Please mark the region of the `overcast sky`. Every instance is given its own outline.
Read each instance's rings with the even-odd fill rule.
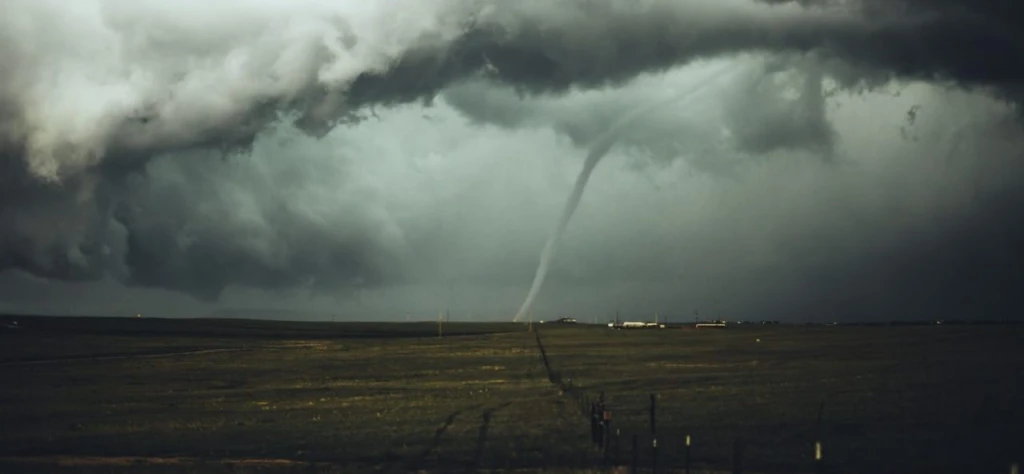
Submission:
[[[617,129],[613,146],[595,171],[565,233],[535,307],[537,319],[572,316],[603,321],[618,311],[627,316],[711,317],[803,321],[1021,317],[1024,274],[1024,128],[1024,5],[1010,0],[642,0],[465,0],[307,1],[9,0],[0,5],[0,275],[0,311],[54,314],[200,316],[218,310],[261,310],[250,315],[298,318],[425,319],[450,309],[453,319],[509,320],[526,296],[540,257],[593,141],[631,112],[637,119]]]

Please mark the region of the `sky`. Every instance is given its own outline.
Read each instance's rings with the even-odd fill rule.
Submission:
[[[922,319],[1021,319],[1024,275],[1024,163],[1024,3],[1007,0],[521,0],[244,1],[12,0],[0,4],[0,191],[0,311],[18,313],[192,317],[212,314],[293,319],[424,320],[446,310],[453,320],[511,320],[530,289],[540,258],[590,149],[600,137],[612,138],[563,234],[533,309],[537,320],[568,316],[601,322],[613,317],[692,319],[823,321]]]

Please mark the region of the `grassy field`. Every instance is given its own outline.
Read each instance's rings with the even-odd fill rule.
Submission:
[[[607,330],[546,330],[541,334],[551,364],[593,397],[602,390],[613,413],[613,426],[622,432],[622,458],[628,457],[629,434],[639,433],[643,463],[650,454],[649,394],[656,394],[658,440],[661,452],[660,465],[681,465],[685,434],[691,435],[693,461],[699,465],[729,466],[737,436],[743,441],[743,467],[757,472],[795,472],[811,470],[814,440],[822,440],[824,457],[833,472],[1007,472],[1011,460],[1024,458],[1024,330],[1021,326],[803,327],[769,326],[737,326],[726,329],[617,331]]]
[[[549,383],[534,336],[520,325],[452,323],[439,340],[433,323],[304,323],[221,320],[19,318],[23,329],[0,331],[0,472],[410,472],[464,472],[484,468],[537,472],[574,471],[600,467],[600,453],[589,447],[589,424],[580,414],[575,400]],[[727,469],[734,438],[743,437],[746,472],[809,472],[812,440],[821,438],[832,472],[1002,472],[1022,444],[1024,356],[1021,327],[770,327],[691,330],[612,331],[606,328],[541,326],[540,334],[552,365],[594,395],[604,390],[623,438],[621,459],[629,459],[627,434],[642,433],[641,446],[650,446],[646,406],[649,393],[657,394],[660,465],[680,464],[682,435],[692,434],[694,465],[702,468]],[[823,401],[822,423],[816,422]]]

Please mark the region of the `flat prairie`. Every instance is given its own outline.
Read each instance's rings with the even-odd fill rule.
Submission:
[[[1024,450],[1024,352],[1021,326],[801,327],[781,326],[619,331],[591,325],[535,325],[535,334],[522,325],[486,323],[445,324],[441,338],[434,323],[315,323],[236,320],[19,317],[20,328],[0,331],[0,472],[608,472],[608,462],[632,463],[632,434],[638,434],[638,464],[651,465],[650,396],[655,394],[659,469],[681,471],[685,462],[684,436],[690,435],[692,472],[730,472],[738,440],[744,472],[814,472],[813,444],[820,440],[827,472],[1005,472]],[[590,423],[580,408],[581,397],[596,399],[603,392],[614,420],[605,453],[590,445]],[[568,391],[550,381],[536,340],[542,341],[551,369],[576,389]]]

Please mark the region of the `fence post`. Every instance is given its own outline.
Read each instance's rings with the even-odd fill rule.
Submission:
[[[821,438],[821,430],[824,406],[824,399],[819,404],[817,419],[815,430],[814,458],[815,470],[815,474],[822,474],[824,471],[824,465],[822,453]]]
[[[607,423],[602,420],[601,427],[601,444],[600,442],[602,460],[606,465],[608,461],[608,443],[610,436],[607,427]]]
[[[633,433],[632,438],[632,447],[631,451],[632,453],[631,474],[637,474],[638,456],[637,435]]]
[[[691,447],[691,437],[688,433],[685,437],[685,459],[684,464],[685,474],[690,474],[690,469]]]
[[[733,457],[733,465],[732,470],[733,474],[742,474],[743,470],[742,466],[743,446],[743,442],[741,438],[737,437],[734,442]]]
[[[822,445],[820,441],[815,441],[814,448],[815,474],[822,474],[824,471],[824,465],[822,449]]]
[[[657,463],[658,453],[656,429],[656,394],[650,394],[650,427],[652,439],[652,459],[651,461],[652,473],[657,473]]]
[[[611,438],[610,427],[612,420],[612,415],[611,410],[606,409],[602,401],[601,406],[600,420],[602,456],[604,461],[607,462],[608,458],[609,443]]]
[[[652,436],[652,457],[651,464],[652,474],[657,474],[657,458],[658,453],[657,438]]]

